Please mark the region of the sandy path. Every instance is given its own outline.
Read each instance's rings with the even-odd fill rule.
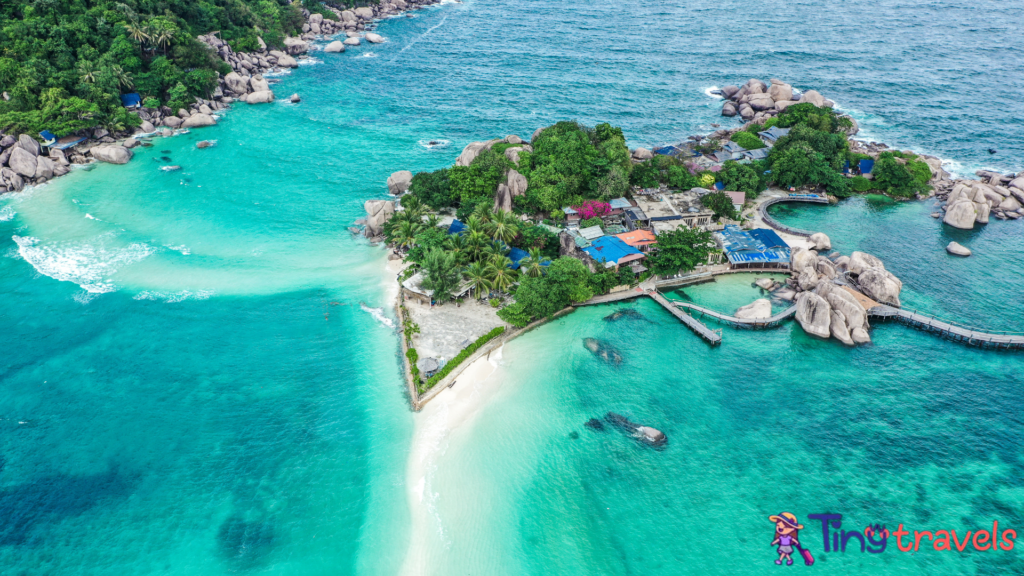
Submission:
[[[439,496],[431,487],[432,479],[447,449],[451,435],[455,430],[471,428],[476,417],[500,388],[500,370],[498,366],[503,348],[499,348],[486,357],[481,358],[468,367],[457,379],[453,387],[443,391],[414,416],[413,440],[407,467],[406,491],[411,514],[410,543],[400,574],[418,576],[429,573],[430,557],[439,552],[437,545],[444,546],[447,536],[436,506]]]

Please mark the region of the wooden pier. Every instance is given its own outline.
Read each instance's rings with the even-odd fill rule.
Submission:
[[[706,341],[713,345],[720,344],[722,339],[720,332],[710,329],[698,320],[680,310],[656,291],[652,290],[646,293],[651,298]]]
[[[794,315],[796,311],[796,306],[792,306],[783,311],[768,318],[739,318],[721,313],[707,308],[684,302],[675,301],[673,304],[678,307],[685,308],[692,311],[738,327],[742,327],[754,329],[760,329],[773,328],[781,324],[784,320],[788,319]]]
[[[924,330],[936,333],[943,337],[969,345],[1004,350],[1017,350],[1024,349],[1024,334],[1007,332],[991,332],[981,331],[953,323],[942,321],[930,316],[905,309],[897,308],[885,305],[879,305],[869,309],[868,314],[873,318],[894,321]]]
[[[771,218],[768,213],[767,208],[772,205],[784,202],[801,202],[821,204],[828,204],[829,202],[826,196],[800,195],[794,196],[784,196],[770,199],[762,203],[758,207],[758,211],[764,223],[775,230],[796,236],[809,237],[813,232],[787,226],[780,223]]]

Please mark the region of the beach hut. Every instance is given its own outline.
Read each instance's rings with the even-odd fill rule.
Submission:
[[[859,167],[861,174],[869,174],[872,172],[875,161],[872,159],[863,159],[859,161]]]
[[[737,143],[732,141],[726,143],[723,147],[724,150],[731,153],[741,153],[747,150]]]
[[[769,151],[767,148],[759,148],[761,149],[748,150],[743,152],[743,156],[747,159],[752,161],[756,160],[760,160],[764,159],[768,157]]]
[[[469,229],[465,224],[460,221],[456,219],[457,220],[453,220],[448,229],[448,234],[459,235]]]
[[[518,270],[520,266],[522,260],[529,257],[528,253],[522,249],[513,247],[510,250],[507,256],[512,262],[512,263],[509,267],[514,270]]]
[[[131,93],[129,94],[121,95],[120,99],[124,107],[130,109],[136,109],[141,108],[141,96],[137,93]]]

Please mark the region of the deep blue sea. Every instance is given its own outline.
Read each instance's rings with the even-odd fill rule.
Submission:
[[[940,156],[957,172],[1024,169],[1024,4],[992,1],[739,1],[553,3],[539,0],[471,0],[438,6],[381,23],[387,42],[324,55],[280,78],[274,105],[237,106],[215,127],[156,141],[125,166],[100,165],[0,201],[0,573],[7,575],[394,574],[405,568],[416,512],[407,499],[409,453],[418,424],[404,394],[384,251],[348,234],[366,199],[383,198],[389,173],[449,166],[467,142],[532,131],[564,118],[621,125],[631,146],[670,143],[729,123],[707,90],[757,77],[817,89],[861,122],[863,137]],[[770,333],[725,329],[723,346],[712,350],[649,303],[638,302],[638,324],[604,322],[612,307],[579,311],[505,346],[500,389],[471,425],[452,431],[433,460],[428,548],[411,574],[751,574],[776,570],[769,513],[841,511],[851,530],[875,521],[927,529],[973,530],[993,522],[1024,531],[1023,434],[1019,382],[1024,356],[968,349],[897,325],[873,328],[874,345],[853,349],[808,338],[793,323]],[[907,305],[995,329],[1024,330],[1020,262],[1024,223],[997,221],[969,233],[952,232],[928,216],[933,202],[894,204],[858,197],[834,207],[779,207],[780,220],[829,232],[837,249],[871,251],[903,280]],[[822,553],[820,533],[802,532],[818,561],[813,571],[838,574],[1007,574],[1024,572],[1021,552]],[[645,451],[619,435],[591,433],[581,423],[615,410],[667,431],[671,442],[664,452]],[[730,311],[758,296],[747,278],[690,288],[686,297]],[[620,368],[601,364],[580,344],[583,337],[602,337],[624,353]],[[952,238],[977,251],[968,260],[949,258],[941,249]],[[201,139],[217,140],[214,148],[195,149]]]

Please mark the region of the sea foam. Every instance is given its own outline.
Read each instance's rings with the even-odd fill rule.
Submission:
[[[79,285],[88,292],[99,293],[111,292],[117,289],[110,277],[123,267],[140,261],[152,254],[156,250],[143,243],[133,243],[127,246],[114,249],[108,249],[90,244],[69,242],[52,244],[44,244],[36,237],[24,237],[15,235],[13,238],[17,245],[20,256],[40,274],[62,281],[69,281]]]
[[[376,320],[381,324],[390,328],[394,329],[395,325],[393,320],[384,315],[383,308],[371,308],[364,303],[360,303],[361,309],[367,312]]]

